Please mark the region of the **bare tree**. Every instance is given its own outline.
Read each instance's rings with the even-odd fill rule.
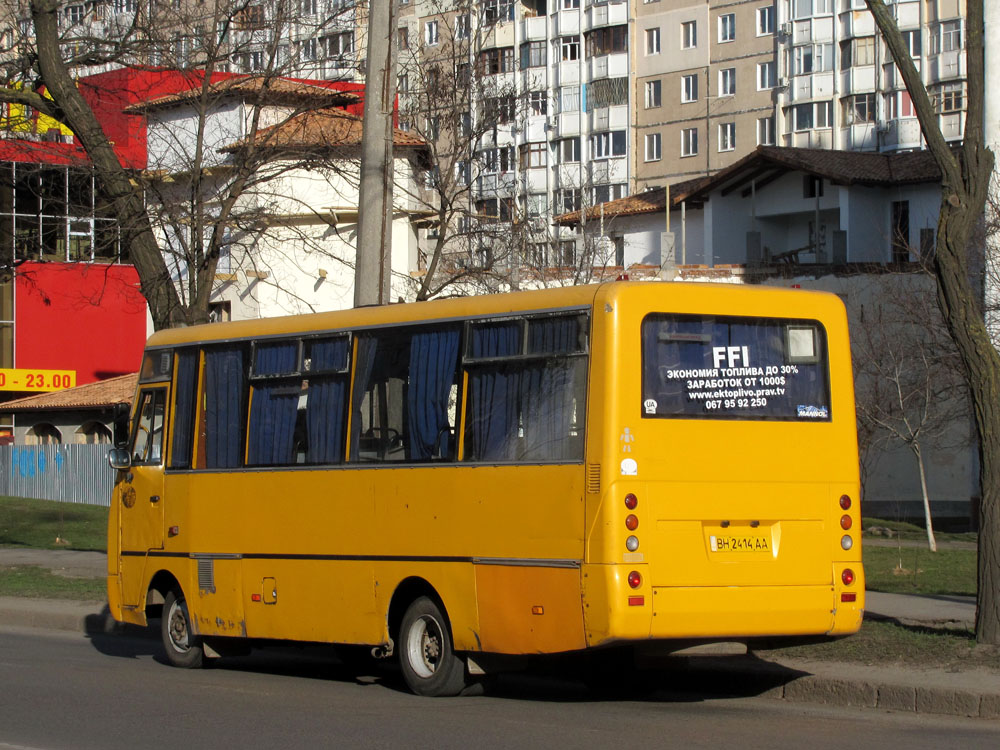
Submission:
[[[896,444],[905,446],[915,457],[920,485],[928,546],[932,552],[938,550],[934,534],[927,477],[927,454],[967,444],[969,436],[963,427],[970,415],[966,388],[960,373],[958,356],[937,307],[929,279],[922,273],[874,276],[863,295],[866,299],[852,325],[852,351],[854,355],[859,431],[869,436],[869,448],[882,449]]]
[[[282,147],[283,125],[310,113],[344,106],[345,94],[327,88],[296,83],[285,78],[292,73],[323,73],[331,65],[353,76],[355,27],[318,13],[318,3],[285,0],[264,4],[238,0],[161,4],[122,3],[127,13],[101,19],[67,19],[68,6],[56,0],[30,0],[31,30],[7,61],[7,80],[23,83],[0,87],[0,101],[24,104],[69,128],[85,149],[92,165],[102,205],[118,219],[122,245],[137,268],[156,328],[206,321],[220,257],[231,256],[242,238],[251,238],[263,216],[280,205],[280,179],[294,169],[335,169],[343,156],[332,142],[325,151],[300,154]],[[77,85],[77,75],[129,65],[156,65],[157,69],[181,71],[190,84],[171,104],[185,109],[183,125],[155,127],[157,100],[132,110],[151,117],[150,167],[141,174],[122,165],[90,102]],[[227,104],[239,101],[240,115],[227,118]],[[299,42],[290,42],[304,25],[311,29]],[[233,68],[249,74],[239,79],[229,75]],[[357,10],[345,3],[345,13]]]
[[[1000,644],[1000,409],[1000,356],[992,343],[984,318],[977,282],[970,274],[968,246],[983,216],[994,166],[994,156],[984,143],[985,62],[984,57],[984,3],[980,0],[967,0],[965,18],[967,79],[965,133],[960,147],[949,146],[939,127],[936,110],[896,23],[892,9],[882,0],[866,0],[913,102],[928,150],[932,153],[942,175],[942,194],[936,238],[934,269],[938,284],[938,300],[946,324],[959,352],[972,401],[979,436],[982,497],[979,514],[979,542],[976,637],[981,643]]]

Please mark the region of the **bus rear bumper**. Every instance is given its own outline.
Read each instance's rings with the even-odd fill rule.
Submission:
[[[826,585],[812,586],[657,587],[653,587],[651,638],[729,638],[738,639],[762,636],[794,636],[846,634],[854,632],[860,627],[864,604],[863,588],[853,603],[839,603],[840,593],[837,587]]]

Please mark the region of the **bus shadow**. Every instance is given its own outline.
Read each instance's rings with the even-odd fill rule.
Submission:
[[[631,701],[674,703],[695,703],[732,698],[758,697],[808,674],[752,655],[728,656],[671,657],[657,660],[654,666],[598,661],[597,669],[589,653],[532,656],[511,668],[483,677],[462,694],[467,696],[484,695],[492,699],[538,702],[586,702]],[[375,686],[401,693],[410,692],[395,661],[371,659],[366,648],[312,643],[257,642],[243,653],[205,661],[213,669]],[[87,621],[87,634],[94,649],[105,655],[120,658],[151,657],[166,668],[170,666],[159,638],[158,620],[146,628],[119,625],[105,616],[94,615]]]

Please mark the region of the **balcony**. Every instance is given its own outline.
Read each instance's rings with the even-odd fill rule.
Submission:
[[[547,40],[548,31],[547,26],[547,17],[543,16],[527,17],[522,20],[521,37],[521,41],[532,41]]]
[[[627,76],[629,72],[628,63],[628,53],[616,53],[612,54],[589,58],[589,80],[593,80],[603,78],[614,78]]]
[[[617,0],[600,4],[591,3],[585,12],[585,30],[603,26],[624,24],[628,23],[628,3],[623,0]]]
[[[554,36],[563,36],[579,34],[581,30],[580,17],[580,11],[576,9],[571,10],[559,10],[555,17],[555,25]]]

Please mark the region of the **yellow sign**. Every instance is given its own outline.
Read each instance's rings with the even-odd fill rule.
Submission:
[[[26,391],[43,392],[60,390],[76,386],[76,371],[68,370],[51,370],[22,368],[14,369],[0,368],[0,391]]]

